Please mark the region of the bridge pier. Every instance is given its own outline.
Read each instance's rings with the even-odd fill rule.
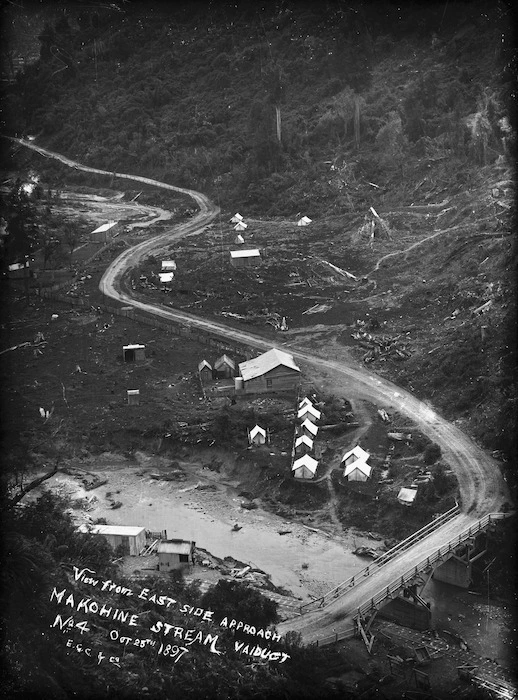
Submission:
[[[430,604],[423,600],[417,591],[417,585],[415,584],[401,590],[401,594],[391,600],[379,611],[378,615],[385,619],[391,620],[403,626],[419,630],[428,630],[431,626],[431,613]]]
[[[471,585],[472,565],[477,559],[485,554],[487,550],[485,544],[481,547],[478,542],[478,537],[474,536],[458,547],[434,569],[433,578],[439,581],[467,589]],[[481,532],[476,534],[485,536],[487,533]]]

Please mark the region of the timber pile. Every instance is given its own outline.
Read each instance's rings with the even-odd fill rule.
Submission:
[[[389,358],[400,361],[407,359],[412,355],[406,344],[402,343],[399,336],[392,337],[385,335],[373,335],[365,331],[354,331],[351,335],[352,338],[359,341],[360,346],[367,350],[362,359],[365,363],[369,363],[378,359],[385,360]]]

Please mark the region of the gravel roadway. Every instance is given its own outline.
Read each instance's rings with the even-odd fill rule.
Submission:
[[[462,530],[488,513],[499,511],[505,502],[510,502],[510,494],[500,471],[498,463],[454,425],[442,418],[425,404],[406,391],[350,361],[335,361],[316,353],[292,347],[288,344],[277,344],[252,333],[228,327],[223,324],[186,313],[136,300],[121,288],[122,277],[128,268],[138,265],[139,261],[174,240],[200,232],[218,215],[219,209],[203,194],[145,178],[115,173],[115,177],[124,177],[190,195],[201,209],[191,220],[123,252],[108,268],[101,279],[100,288],[104,294],[123,303],[153,314],[161,318],[203,329],[212,333],[264,351],[276,346],[291,352],[303,371],[324,387],[330,388],[335,395],[366,400],[406,416],[418,426],[421,431],[440,446],[445,459],[456,475],[459,483],[462,513],[402,554],[349,592],[346,599],[338,599],[325,608],[281,624],[280,631],[285,632],[291,629],[301,632],[304,643],[335,633],[351,625],[351,615],[360,605],[456,536]],[[101,174],[114,174],[109,172],[88,167],[19,139],[12,139],[46,156],[56,158],[70,167]]]

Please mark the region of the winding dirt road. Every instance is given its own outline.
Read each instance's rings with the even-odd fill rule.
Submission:
[[[129,179],[186,194],[193,198],[199,206],[199,213],[190,220],[175,227],[167,233],[157,236],[123,252],[107,269],[100,282],[100,288],[104,294],[123,303],[153,314],[161,318],[203,329],[224,338],[246,344],[262,351],[275,346],[289,350],[307,373],[336,395],[368,401],[407,416],[425,434],[440,446],[444,457],[459,479],[462,513],[403,553],[351,591],[345,601],[338,599],[325,608],[286,622],[279,626],[280,631],[298,630],[306,643],[331,634],[350,624],[351,614],[365,601],[452,539],[462,530],[490,512],[499,511],[505,502],[510,502],[510,496],[497,462],[481,449],[453,424],[443,419],[424,403],[405,390],[351,362],[339,362],[306,350],[291,347],[289,343],[276,344],[255,334],[228,327],[221,323],[172,309],[136,300],[121,288],[122,275],[145,257],[169,244],[173,240],[198,233],[216,217],[219,210],[207,197],[195,191],[176,187],[147,178],[110,172],[84,166],[62,156],[20,139],[11,139],[45,156],[55,158],[70,167],[89,172]]]

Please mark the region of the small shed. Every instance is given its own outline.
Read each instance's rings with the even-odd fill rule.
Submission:
[[[314,423],[320,419],[321,415],[320,411],[314,408],[313,405],[306,404],[306,405],[298,410],[297,417],[300,421],[309,420]]]
[[[304,479],[308,480],[314,478],[319,462],[309,455],[307,454],[294,461],[292,468],[293,476],[298,479]]]
[[[234,240],[234,243],[240,245],[244,244],[244,239],[243,237],[239,232]]]
[[[313,440],[306,435],[302,435],[297,437],[295,441],[295,454],[298,456],[305,454],[313,450]]]
[[[261,254],[259,249],[241,249],[243,250],[230,251],[230,262],[233,267],[253,267],[259,265],[261,261]]]
[[[341,464],[346,467],[358,460],[365,462],[370,458],[370,454],[364,450],[357,444],[354,448],[344,454],[341,461]]]
[[[159,571],[164,572],[186,568],[194,565],[194,554],[195,542],[181,539],[170,539],[158,543],[158,547]]]
[[[418,489],[409,487],[404,487],[400,489],[398,494],[397,499],[399,503],[408,507],[412,506],[416,498]]]
[[[297,221],[297,226],[308,226],[312,221],[309,217],[305,216],[304,216]]]
[[[243,220],[243,216],[238,213],[237,213],[231,218],[231,222],[233,223],[237,223]]]
[[[161,263],[161,268],[163,272],[172,272],[176,271],[177,267],[176,262],[173,260],[163,260]]]
[[[372,467],[362,460],[357,460],[345,467],[344,474],[344,478],[347,478],[348,481],[360,481],[364,482],[368,480],[371,474]]]
[[[124,362],[133,362],[145,360],[145,345],[139,344],[134,344],[130,345],[123,346],[123,358]]]
[[[248,226],[244,221],[240,221],[234,226],[234,230],[240,232],[240,231],[244,231]]]
[[[216,372],[218,378],[230,378],[235,376],[235,363],[228,355],[224,354],[216,360],[214,364],[214,368]]]
[[[117,221],[109,221],[95,229],[91,234],[92,240],[105,243],[109,242],[120,229],[119,225]]]
[[[87,532],[104,537],[110,546],[115,550],[122,545],[129,555],[138,556],[145,547],[146,543],[145,527],[113,525],[89,525],[83,524],[77,530],[84,533]]]
[[[138,389],[136,390],[127,390],[127,399],[128,405],[139,405],[140,403],[140,393]]]
[[[160,282],[162,285],[166,285],[172,282],[174,278],[174,272],[159,272],[159,278]]]
[[[198,370],[201,382],[204,383],[212,380],[213,376],[213,370],[211,364],[205,360],[202,360],[198,365]]]
[[[13,263],[8,265],[8,277],[11,279],[25,278],[30,276],[30,269],[29,261],[27,260],[24,262],[19,262]]]
[[[318,427],[312,422],[307,419],[300,424],[298,432],[299,435],[305,435],[311,439],[314,440],[316,436],[318,431]]]
[[[266,431],[256,424],[253,429],[249,431],[249,440],[250,444],[256,445],[260,445],[265,444],[266,440]]]

